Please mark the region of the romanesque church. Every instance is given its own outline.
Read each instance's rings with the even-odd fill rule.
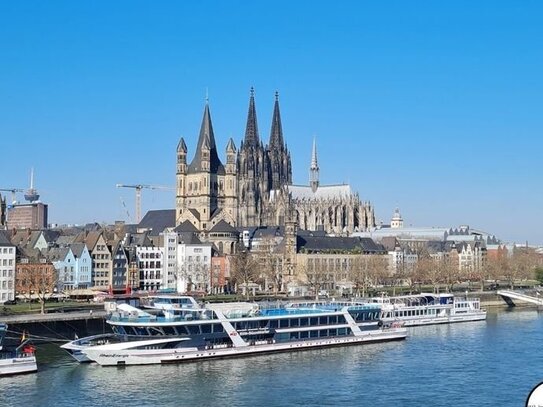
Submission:
[[[264,146],[259,133],[254,92],[251,88],[245,135],[238,151],[233,140],[229,140],[225,149],[225,165],[220,159],[215,140],[209,104],[206,102],[196,149],[189,164],[187,145],[182,137],[177,146],[176,196],[176,225],[189,224],[201,231],[210,231],[217,225],[226,223],[234,227],[269,226],[283,226],[287,219],[295,219],[299,228],[341,235],[346,235],[375,226],[374,209],[368,202],[363,202],[348,184],[332,185],[320,185],[316,145],[314,140],[311,160],[309,185],[293,185],[291,156],[284,139],[280,113],[278,93],[276,92],[269,142]]]

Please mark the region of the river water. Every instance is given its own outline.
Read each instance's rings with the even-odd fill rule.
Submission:
[[[302,352],[198,362],[191,364],[117,368],[113,367],[104,368],[94,364],[79,365],[54,345],[45,345],[39,348],[39,373],[0,379],[0,406],[133,406],[413,406],[523,406],[531,389],[543,380],[543,314],[534,309],[516,309],[511,311],[495,311],[489,313],[487,321],[411,328],[406,341],[306,351]]]

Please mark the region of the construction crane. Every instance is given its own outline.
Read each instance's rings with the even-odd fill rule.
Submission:
[[[122,204],[122,206],[123,206],[127,216],[128,221],[131,221],[131,216],[125,203],[124,199],[121,197],[120,196],[120,200]]]
[[[11,198],[12,204],[16,203],[16,193],[19,192],[24,192],[24,190],[23,189],[13,188],[11,189],[0,189],[0,191],[2,191],[11,192],[12,196],[12,200]]]
[[[175,190],[172,187],[156,185],[138,184],[129,185],[125,184],[116,184],[116,188],[131,188],[135,189],[135,203],[136,219],[136,223],[139,223],[141,220],[141,193],[142,189],[165,190]]]

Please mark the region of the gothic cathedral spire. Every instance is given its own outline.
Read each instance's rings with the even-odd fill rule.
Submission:
[[[258,131],[256,111],[254,97],[254,89],[255,88],[251,87],[250,94],[250,100],[246,128],[245,135],[244,144],[250,146],[258,147],[259,143],[259,136]]]
[[[275,147],[282,149],[284,144],[283,141],[283,137],[281,121],[279,105],[279,94],[277,91],[275,94],[275,101],[273,114],[271,131],[269,145],[271,150]]]
[[[317,156],[316,139],[314,138],[313,142],[311,162],[310,169],[310,185],[313,192],[314,192],[318,189],[319,183],[319,168],[317,158]]]

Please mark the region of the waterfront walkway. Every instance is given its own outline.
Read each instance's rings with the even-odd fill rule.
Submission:
[[[105,318],[106,314],[105,310],[88,310],[86,311],[62,312],[55,312],[44,314],[21,314],[4,316],[0,316],[0,322],[13,323],[11,324],[30,323],[50,322],[59,321],[68,321],[92,319],[101,319]]]

